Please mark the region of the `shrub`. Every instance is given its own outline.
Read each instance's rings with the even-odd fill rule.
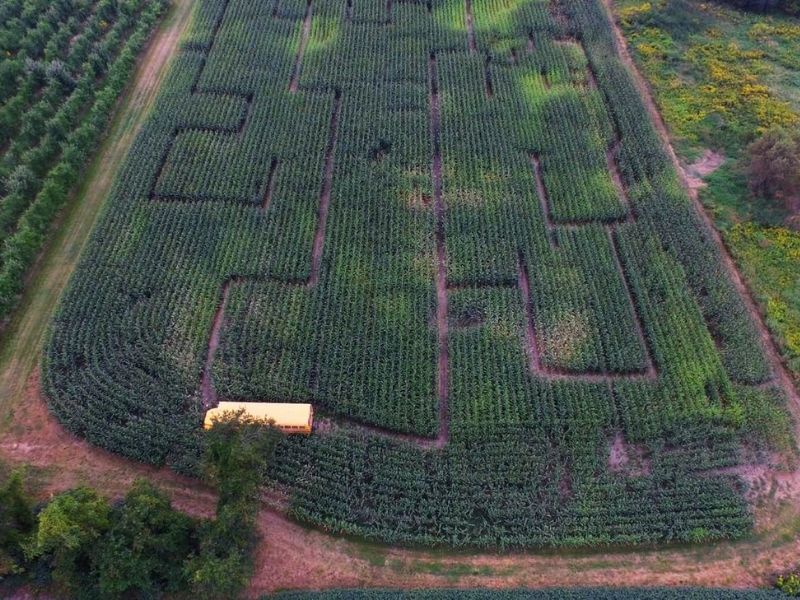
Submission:
[[[33,530],[35,526],[35,517],[33,511],[33,502],[24,489],[21,471],[15,471],[0,489],[0,578],[7,575],[20,573],[23,569],[24,557],[22,546],[23,541]]]
[[[769,130],[760,138],[748,146],[747,153],[748,159],[747,170],[749,187],[753,194],[776,200],[782,203],[787,210],[795,214],[800,212],[800,131],[781,128],[774,128]]]
[[[776,582],[776,587],[789,596],[796,596],[800,595],[800,576],[795,573],[791,573],[784,576],[779,576]]]
[[[208,443],[205,459],[207,476],[219,489],[219,500],[216,519],[205,524],[201,534],[200,553],[187,563],[186,571],[196,595],[202,598],[234,598],[248,582],[252,574],[251,555],[256,542],[255,522],[260,502],[260,490],[267,468],[281,434],[277,430],[240,412],[225,416],[207,433]]]
[[[109,529],[111,524],[110,520],[111,508],[107,500],[101,496],[93,489],[81,487],[60,494],[48,504],[40,514],[36,533],[25,547],[27,559],[43,559],[52,566],[52,576],[55,583],[69,592],[76,593],[91,587],[89,577],[93,557],[98,543]]]
[[[183,562],[196,545],[196,524],[191,518],[173,509],[169,497],[145,480],[137,480],[120,506],[111,512],[112,526],[99,547],[93,564],[99,590],[103,597],[129,597],[136,592],[141,597],[155,597],[164,592],[175,592],[185,588],[187,583],[183,573]]]

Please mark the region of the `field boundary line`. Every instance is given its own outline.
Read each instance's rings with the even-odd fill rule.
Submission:
[[[192,20],[192,0],[172,0],[171,6],[155,29],[137,61],[135,72],[121,96],[98,149],[87,166],[80,187],[70,195],[70,199],[52,226],[48,238],[27,279],[20,303],[3,329],[0,349],[0,432],[7,426],[16,404],[24,395],[30,374],[36,369],[51,318],[95,226],[106,208],[108,195],[133,141],[147,118],[163,81],[171,66],[184,33]]]

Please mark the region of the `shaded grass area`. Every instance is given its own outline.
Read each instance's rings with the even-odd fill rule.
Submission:
[[[751,197],[741,163],[747,145],[771,126],[800,127],[800,19],[792,16],[751,14],[718,4],[675,0],[656,1],[623,0],[616,3],[616,12],[639,67],[649,81],[681,159],[692,163],[707,147],[728,157],[720,169],[708,176],[699,197],[710,212],[758,301],[769,327],[796,382],[800,376],[800,251],[800,233],[785,226],[788,215],[782,208],[762,198]]]

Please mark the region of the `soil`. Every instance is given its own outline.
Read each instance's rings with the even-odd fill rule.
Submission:
[[[441,128],[441,113],[438,74],[435,54],[431,53],[429,60],[429,77],[430,81],[429,108],[432,154],[432,173],[435,226],[436,272],[435,285],[437,298],[436,311],[436,322],[438,347],[437,370],[437,391],[439,411],[439,429],[435,444],[438,449],[445,446],[449,438],[449,344],[447,268],[446,245],[444,225],[445,209],[442,182],[442,162],[440,136]]]
[[[279,165],[279,161],[277,158],[273,158],[270,165],[261,204],[261,209],[266,212],[269,208],[274,191],[277,171]]]
[[[311,29],[312,13],[312,1],[308,0],[302,27],[301,36],[293,68],[289,86],[290,93],[296,93],[299,88],[299,83],[302,61],[309,37]]]
[[[213,380],[212,368],[214,363],[215,356],[219,346],[222,327],[224,323],[226,309],[233,280],[228,280],[223,284],[220,302],[216,308],[212,323],[200,385],[203,407],[207,410],[218,405],[218,399]]]
[[[465,4],[466,24],[467,30],[468,46],[470,53],[475,54],[477,53],[477,45],[474,27],[474,22],[472,10],[472,0],[465,0]]]
[[[650,475],[652,468],[651,461],[647,455],[645,449],[638,445],[634,445],[626,442],[622,433],[617,432],[609,444],[609,452],[608,465],[611,472],[618,473],[632,477]]]
[[[684,179],[689,189],[696,193],[706,185],[704,179],[723,165],[726,159],[722,154],[706,149],[702,155],[693,163],[682,167]]]
[[[134,480],[142,477],[156,481],[171,494],[176,506],[195,516],[209,516],[213,514],[216,501],[215,492],[197,480],[179,475],[166,467],[157,467],[129,460],[98,448],[66,431],[48,410],[41,389],[38,368],[30,377],[25,393],[25,400],[16,407],[11,425],[4,434],[0,443],[0,460],[13,465],[23,465],[44,471],[44,477],[36,478],[44,483],[36,492],[43,498],[72,487],[83,485],[95,487],[112,496],[123,496]]]
[[[621,175],[617,160],[621,144],[619,139],[615,139],[613,144],[606,150],[606,158],[607,168],[612,180],[612,182],[619,198],[626,211],[628,222],[633,222],[635,218],[627,191]]]
[[[311,267],[307,285],[310,289],[318,283],[324,245],[326,224],[331,197],[332,183],[335,161],[335,152],[337,140],[338,124],[342,100],[340,91],[336,90],[334,94],[334,102],[331,114],[328,142],[326,147],[324,160],[323,179],[317,217],[317,226],[312,246]]]

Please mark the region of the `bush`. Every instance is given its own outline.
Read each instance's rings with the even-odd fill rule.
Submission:
[[[207,449],[205,457],[206,477],[220,490],[216,519],[205,524],[201,532],[200,553],[187,562],[186,571],[194,592],[199,598],[235,598],[251,578],[253,567],[251,557],[256,542],[255,523],[260,503],[260,488],[263,483],[267,467],[281,436],[279,431],[271,427],[264,427],[264,423],[240,412],[227,415],[207,432]]]
[[[776,587],[782,591],[787,595],[792,596],[796,596],[800,595],[800,576],[795,573],[791,573],[784,576],[779,576],[776,582]]]
[[[22,544],[25,538],[31,534],[36,524],[32,500],[24,490],[21,471],[15,471],[0,489],[0,579],[5,576],[19,573],[23,571],[24,559]]]
[[[773,128],[747,147],[748,162],[747,167],[748,181],[751,192],[756,195],[780,201],[791,214],[800,213],[800,131],[781,128]]]
[[[164,592],[176,592],[185,588],[187,583],[183,573],[183,562],[196,547],[196,524],[193,519],[173,509],[169,497],[145,480],[137,480],[121,505],[113,511],[111,516],[112,526],[100,545],[94,560],[94,568],[101,597],[131,597],[134,593],[141,597],[155,597]]]
[[[27,559],[42,559],[51,565],[53,581],[65,590],[74,594],[91,588],[89,575],[98,543],[111,526],[110,518],[111,508],[107,500],[90,488],[82,487],[59,494],[40,513],[36,533],[25,547]]]

